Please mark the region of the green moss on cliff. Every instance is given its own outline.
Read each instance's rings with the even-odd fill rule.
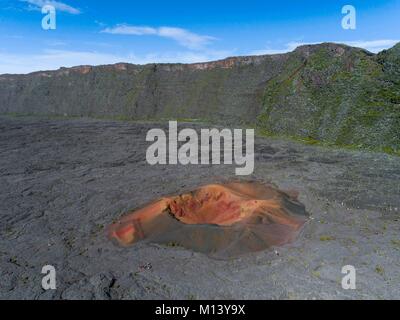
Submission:
[[[390,150],[398,150],[400,146],[399,135],[399,105],[400,91],[394,82],[389,80],[384,68],[385,59],[381,57],[380,62],[366,51],[338,46],[326,45],[307,53],[305,63],[299,55],[295,53],[282,74],[267,83],[262,113],[258,118],[257,125],[273,134],[287,134],[291,136],[336,144],[341,146],[352,145]],[[305,67],[299,67],[303,62]],[[392,70],[396,68],[391,65]]]

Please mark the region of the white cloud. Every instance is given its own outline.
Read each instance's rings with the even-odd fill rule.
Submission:
[[[386,49],[388,49],[400,42],[400,40],[391,40],[387,39],[385,40],[364,41],[355,41],[343,42],[348,45],[356,47],[363,48],[371,52],[376,53],[380,52]]]
[[[163,27],[157,28],[145,26],[136,26],[122,25],[118,25],[112,28],[107,28],[101,31],[103,33],[115,34],[124,35],[137,35],[135,36],[152,35],[172,39],[179,43],[181,45],[187,48],[194,50],[198,50],[203,48],[212,41],[217,39],[210,36],[204,35],[200,35],[189,31],[185,29],[173,27]]]
[[[400,41],[400,40],[383,39],[385,40],[360,41],[328,41],[330,42],[339,43],[354,47],[362,48],[374,53],[378,53],[383,50],[388,49],[392,47]],[[290,52],[294,50],[298,47],[304,45],[313,45],[323,43],[321,42],[308,42],[310,43],[302,42],[288,42],[284,48],[278,49],[267,48],[265,49],[257,50],[250,52],[250,55],[259,55],[278,54]]]
[[[57,1],[53,0],[21,0],[19,1],[25,2],[33,6],[33,8],[37,9],[41,9],[43,6],[48,5],[53,5],[56,10],[69,13],[72,14],[80,14],[81,12],[80,10],[62,2]]]
[[[180,28],[168,27],[160,27],[158,31],[159,36],[173,39],[183,46],[191,49],[195,49],[203,47],[215,39],[214,37],[201,35],[196,34]]]
[[[249,53],[251,55],[267,55],[280,54],[290,52],[297,48],[299,46],[304,44],[305,43],[291,42],[289,43],[287,43],[284,48],[278,49],[267,48],[265,49],[255,50]]]
[[[51,50],[46,50],[41,53],[29,55],[30,54],[16,54],[0,52],[0,74],[8,73],[15,74],[21,74],[44,70],[55,70],[61,67],[69,67],[81,65],[97,65],[112,64],[122,62],[137,64],[158,63],[191,63],[212,61],[224,58],[233,53],[228,51],[212,51],[194,52],[190,51],[163,53],[151,53],[144,55],[138,55],[132,54],[122,55],[92,51]]]
[[[26,54],[22,54],[0,53],[0,74],[7,73],[26,73],[44,70],[56,70],[63,66],[68,67],[90,64],[95,65],[121,62],[127,57],[103,53],[78,51],[58,50],[46,50],[39,54],[34,54],[30,55]]]
[[[115,34],[126,35],[157,35],[157,29],[151,27],[139,26],[119,25],[118,26],[111,28],[107,28],[101,31],[103,33]]]

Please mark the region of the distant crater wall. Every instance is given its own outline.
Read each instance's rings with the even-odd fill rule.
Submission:
[[[340,145],[353,145],[375,148],[396,153],[400,151],[400,44],[391,49],[375,55],[363,50],[338,44],[326,43],[324,44],[303,46],[290,53],[278,55],[230,58],[214,62],[191,64],[153,64],[141,66],[122,63],[98,67],[84,66],[32,73],[27,75],[0,75],[0,113],[12,113],[104,117],[141,120],[150,119],[197,119],[231,124],[255,126],[267,134],[287,135],[315,141],[322,141]]]

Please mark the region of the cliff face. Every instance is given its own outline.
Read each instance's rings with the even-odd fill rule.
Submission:
[[[342,45],[325,43],[320,45],[303,46],[288,54],[266,56],[230,58],[220,61],[187,65],[179,64],[154,64],[141,66],[128,64],[121,64],[93,67],[85,66],[21,75],[0,75],[0,113],[51,114],[77,116],[100,116],[138,119],[185,118],[209,120],[226,123],[256,125],[267,132],[308,138],[342,144],[354,144],[396,150],[400,150],[400,44],[375,56],[363,50]]]
[[[27,75],[10,75],[0,76],[0,112],[11,112],[78,115],[87,116],[121,116],[136,119],[181,118],[193,118],[217,120],[254,122],[262,107],[262,98],[266,83],[270,79],[278,75],[288,56],[268,57],[230,58],[226,60],[210,63],[188,65],[172,64],[155,64],[142,66],[126,64],[121,64],[95,67],[85,66],[46,72],[39,72]]]
[[[259,125],[269,131],[275,133],[285,134],[332,142],[340,145],[351,144],[378,147],[384,147],[388,150],[398,150],[400,146],[400,75],[399,45],[378,55],[370,54],[364,50],[329,44],[324,45],[301,47],[294,52],[285,67],[285,71],[267,83],[263,103],[263,110],[258,118]]]

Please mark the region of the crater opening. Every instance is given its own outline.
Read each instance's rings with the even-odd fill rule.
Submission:
[[[212,184],[201,187],[191,192],[171,197],[165,197],[129,214],[108,229],[108,236],[122,246],[129,246],[144,240],[156,243],[183,247],[221,258],[229,258],[250,252],[260,251],[275,246],[280,246],[294,241],[308,217],[305,207],[299,202],[297,192],[282,191],[270,185],[261,184],[256,182],[233,182],[225,184]]]

